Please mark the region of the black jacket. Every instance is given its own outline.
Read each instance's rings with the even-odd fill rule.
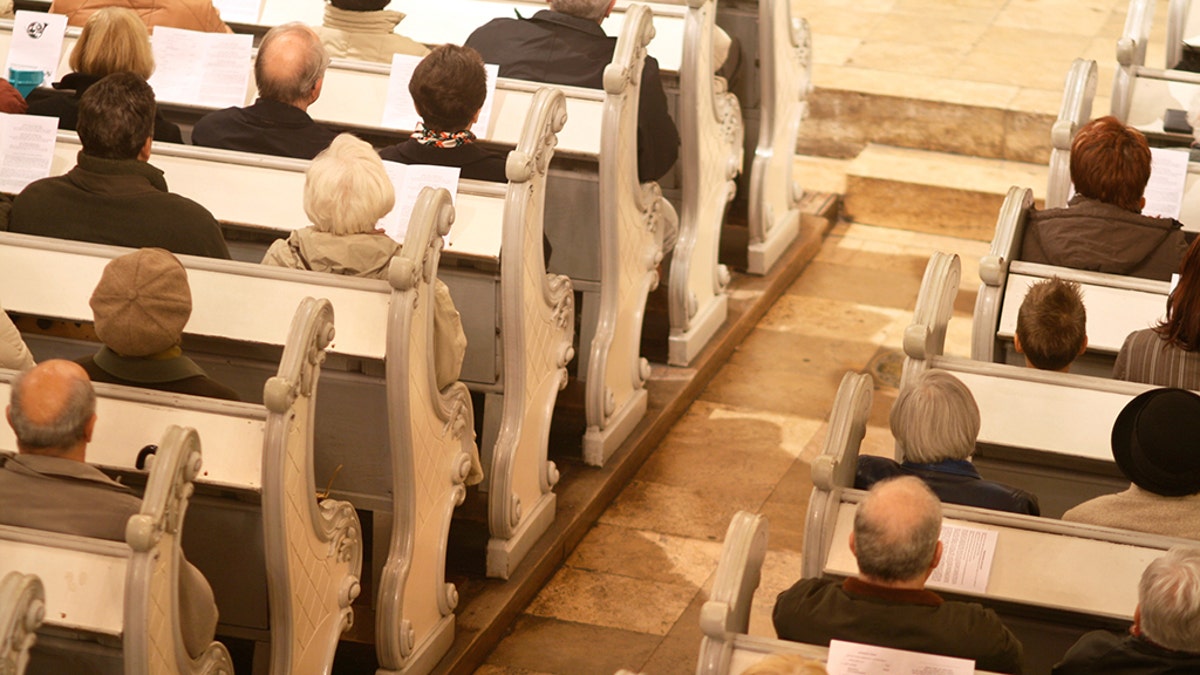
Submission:
[[[383,160],[409,164],[418,164],[455,167],[461,168],[460,178],[473,179],[494,182],[507,182],[505,170],[507,156],[493,153],[473,143],[469,143],[453,147],[444,148],[431,145],[424,145],[411,138],[403,142],[383,148],[378,152]]]
[[[612,61],[617,39],[607,36],[596,22],[544,9],[528,19],[496,19],[475,30],[464,44],[479,51],[485,62],[499,65],[499,76],[538,82],[602,89],[604,68]],[[670,116],[657,61],[647,55],[642,73],[637,137],[639,178],[644,181],[657,180],[670,170],[677,160],[680,140],[676,127]]]
[[[315,122],[306,112],[288,104],[260,98],[253,105],[243,108],[232,107],[207,114],[195,123],[192,134],[192,142],[199,146],[303,159],[312,159],[332,142],[338,133]]]
[[[982,479],[979,473],[969,461],[946,461],[935,464],[898,463],[888,458],[864,455],[858,458],[855,487],[859,489],[869,489],[876,482],[893,476],[910,475],[920,477],[943,502],[1037,516],[1041,514],[1036,496],[1021,489]]]
[[[1140,637],[1115,635],[1106,631],[1094,631],[1086,634],[1064,655],[1063,660],[1053,668],[1053,675],[1081,675],[1099,673],[1110,675],[1179,675],[1200,673],[1200,653],[1174,652],[1158,646]]]
[[[28,114],[34,115],[58,117],[60,130],[77,130],[79,100],[86,90],[102,78],[80,73],[69,73],[60,81],[52,84],[53,89],[38,88],[33,90],[28,97]],[[179,126],[164,119],[160,113],[156,111],[153,139],[156,141],[182,144],[183,140]]]

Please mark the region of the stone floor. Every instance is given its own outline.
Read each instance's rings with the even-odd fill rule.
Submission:
[[[805,512],[811,487],[809,463],[820,449],[835,390],[847,369],[876,374],[875,410],[863,451],[891,454],[886,415],[894,398],[903,328],[909,323],[925,264],[932,250],[958,253],[963,261],[962,286],[947,340],[948,353],[968,354],[971,315],[978,281],[976,261],[987,250],[984,242],[857,224],[840,224],[828,236],[819,255],[765,317],[548,584],[524,612],[476,675],[571,674],[610,675],[621,667],[654,675],[694,672],[700,638],[698,615],[712,580],[726,526],[735,510],[744,509],[769,517],[770,546],[751,620],[751,633],[773,636],[769,615],[775,595],[798,578]],[[1064,76],[1076,56],[1097,59],[1101,75],[1095,112],[1107,112],[1116,43],[1124,23],[1128,0],[794,0],[794,15],[807,18],[814,33],[814,83],[818,87],[1053,115],[1058,111]],[[1147,57],[1149,65],[1161,65],[1167,0],[1157,0],[1156,28]],[[844,191],[844,178],[833,162],[823,176],[805,175],[806,184],[822,190]],[[1015,175],[1008,184],[1023,184],[1029,178]]]
[[[822,446],[826,420],[840,379],[847,370],[878,372],[874,419],[864,447],[870,452],[891,453],[886,415],[894,396],[902,331],[910,320],[925,263],[933,249],[960,254],[964,269],[956,320],[951,322],[947,351],[968,354],[969,320],[978,281],[975,262],[986,250],[986,243],[868,226],[842,224],[833,230],[816,259],[765,317],[549,583],[517,621],[477,675],[512,675],[536,673],[610,675],[621,667],[650,674],[694,672],[700,638],[698,614],[712,580],[728,521],[739,508],[765,515],[769,518],[770,547],[753,613],[751,633],[773,636],[769,615],[774,596],[798,578],[804,515],[810,490],[809,463]]]

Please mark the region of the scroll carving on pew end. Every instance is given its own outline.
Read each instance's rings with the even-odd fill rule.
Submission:
[[[680,132],[682,140],[679,168],[682,178],[682,206],[678,241],[675,246],[669,277],[670,330],[668,360],[673,365],[688,365],[704,347],[724,322],[728,314],[728,297],[725,291],[730,279],[728,269],[718,263],[721,230],[727,206],[736,194],[736,178],[742,171],[744,131],[740,107],[736,96],[726,91],[724,80],[713,74],[713,37],[715,30],[716,0],[689,0],[685,23],[683,64],[681,70]]]
[[[1045,208],[1057,208],[1066,207],[1071,192],[1070,153],[1074,137],[1077,131],[1091,119],[1091,110],[1097,86],[1098,76],[1097,63],[1093,60],[1075,59],[1067,75],[1060,111],[1051,131],[1052,148],[1049,163],[1049,177]]]
[[[333,306],[328,300],[303,299],[292,321],[278,373],[264,384],[264,403],[270,412],[265,429],[263,464],[263,502],[265,542],[268,582],[272,620],[271,672],[276,675],[325,671],[333,661],[340,635],[354,623],[351,604],[359,594],[362,562],[362,529],[356,512],[349,502],[332,499],[318,500],[314,476],[312,446],[316,391],[322,363],[335,334]]]
[[[675,242],[679,219],[673,207],[664,199],[657,183],[638,184],[636,154],[637,104],[646,46],[654,34],[649,8],[639,5],[630,7],[612,59],[604,73],[605,102],[603,116],[599,175],[601,251],[599,318],[591,345],[586,382],[586,407],[587,429],[583,441],[584,462],[600,467],[645,415],[648,397],[643,385],[651,372],[648,361],[640,356],[640,341],[647,294],[658,285],[658,265]]]
[[[973,313],[971,343],[971,358],[980,361],[1003,361],[1003,349],[998,343],[996,332],[1003,305],[1009,267],[1019,253],[1029,210],[1034,204],[1033,194],[1031,189],[1011,186],[999,213],[990,252],[980,260],[980,273],[981,281]]]
[[[1112,114],[1123,121],[1128,118],[1130,98],[1125,95],[1131,93],[1136,70],[1146,66],[1145,60],[1156,3],[1152,0],[1130,0],[1122,35],[1117,41],[1115,51],[1117,66],[1113,82]],[[1168,41],[1166,49],[1166,68],[1173,68],[1182,54],[1182,39],[1187,36],[1179,35],[1177,40],[1172,41],[1171,31],[1172,23],[1168,21]],[[1173,6],[1169,11],[1169,15],[1173,17],[1180,12]]]
[[[795,181],[793,171],[795,149],[801,123],[808,113],[807,99],[812,89],[812,44],[811,31],[805,18],[791,19],[789,2],[759,1],[759,52],[769,56],[761,61],[762,114],[759,137],[750,175],[749,220],[750,236],[748,272],[765,275],[799,234],[800,222],[799,202],[804,191]]]
[[[702,637],[697,675],[717,675],[730,672],[735,636],[748,633],[752,600],[760,581],[762,565],[767,551],[768,523],[764,516],[738,511],[733,517],[727,531],[709,600],[703,604],[700,615]]]
[[[192,482],[202,465],[199,436],[194,429],[171,425],[166,431],[154,457],[140,513],[130,517],[126,530],[126,542],[132,550],[127,569],[124,593],[125,613],[123,625],[125,670],[126,675],[147,675],[163,673],[185,673],[210,675],[233,675],[231,659],[223,644],[213,641],[197,659],[191,659],[184,650],[180,625],[179,578],[182,560],[180,537],[186,511],[193,489]]]
[[[489,475],[489,539],[486,564],[488,576],[506,578],[555,519],[556,497],[552,489],[560,477],[556,465],[547,458],[549,428],[557,396],[568,380],[566,365],[574,356],[574,291],[569,277],[545,272],[542,234],[547,174],[559,133],[566,121],[566,99],[560,89],[542,88],[536,92],[518,147],[508,155],[507,169],[508,184],[504,217],[502,251],[511,252],[501,257],[501,287],[516,292],[504,292],[502,314],[503,394],[488,394],[489,406],[501,397],[501,420],[492,449]]]
[[[465,483],[478,483],[483,477],[473,433],[473,415],[468,389],[459,381],[440,391],[436,388],[433,359],[433,286],[443,239],[455,217],[449,192],[424,187],[415,206],[401,253],[392,261],[388,278],[394,290],[390,310],[386,388],[394,485],[411,489],[396,489],[393,496],[393,524],[387,561],[382,571],[376,622],[376,647],[381,673],[428,673],[454,642],[454,609],[459,599],[454,585],[445,582],[445,562],[450,521],[453,509],[465,499]]]
[[[24,574],[15,571],[6,574],[0,582],[0,658],[0,672],[16,675],[23,675],[28,662],[29,650],[36,641],[36,632],[45,618],[45,592],[41,581],[35,574]]]
[[[901,378],[901,389],[906,387],[927,368],[928,359],[943,355],[948,323],[952,315],[961,277],[961,263],[958,256],[935,251],[927,264],[914,311],[913,321],[905,330],[903,345],[906,358]]]

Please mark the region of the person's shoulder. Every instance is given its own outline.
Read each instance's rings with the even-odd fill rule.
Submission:
[[[1126,638],[1101,629],[1084,634],[1067,651],[1060,662],[1053,667],[1052,675],[1062,675],[1089,674],[1100,670],[1099,666],[1111,657],[1121,652]]]
[[[463,46],[475,47],[474,40],[477,44],[479,40],[502,37],[514,31],[518,30],[523,22],[519,19],[508,17],[499,17],[491,20],[475,29],[468,37]]]

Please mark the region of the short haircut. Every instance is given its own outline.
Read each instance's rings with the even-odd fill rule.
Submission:
[[[1093,120],[1080,129],[1073,140],[1070,157],[1070,175],[1077,193],[1127,210],[1140,213],[1143,194],[1150,176],[1151,166],[1151,154],[1144,134],[1123,124],[1113,116],[1107,116]]]
[[[1086,341],[1086,313],[1080,285],[1076,282],[1053,277],[1031,285],[1019,309],[1017,321],[1016,334],[1025,355],[1037,369],[1058,371],[1067,367],[1079,354]]]
[[[923,481],[913,476],[901,476],[877,482],[856,509],[854,523],[855,551],[860,573],[884,581],[907,581],[917,578],[929,569],[933,561],[941,529],[942,513],[940,500]]]
[[[147,80],[153,74],[155,65],[147,30],[140,17],[131,9],[120,7],[106,7],[95,12],[88,18],[69,57],[69,63],[72,70],[90,76],[101,77],[118,72],[131,72]]]
[[[890,426],[895,441],[905,460],[920,463],[936,463],[941,461],[966,459],[973,454],[981,423],[979,409],[970,391],[958,378],[943,370],[931,369],[919,375],[911,385],[901,390],[890,412]]]
[[[265,99],[291,104],[307,99],[324,75],[330,59],[320,39],[310,27],[300,22],[290,22],[274,27],[265,34],[259,46],[254,67],[256,82],[260,96]],[[279,59],[283,67],[274,67],[267,65],[274,59]],[[284,53],[291,49],[298,49],[297,53]]]
[[[96,157],[110,159],[136,159],[148,138],[153,136],[155,117],[155,100],[153,91],[144,78],[129,72],[107,75],[86,90],[79,101],[77,131],[84,153]]]
[[[592,20],[599,22],[604,19],[613,0],[548,0],[552,10],[575,17]]]
[[[455,132],[467,128],[485,101],[487,90],[487,77],[482,58],[477,51],[469,47],[446,44],[434,48],[415,68],[409,83],[409,90],[425,128],[436,131]]]
[[[314,158],[306,174],[304,197],[304,209],[316,230],[341,235],[373,231],[379,219],[392,210],[395,199],[393,187],[379,156],[369,144],[346,132],[336,137],[331,145]]]
[[[1200,547],[1176,546],[1165,555],[1152,561],[1144,571],[1139,584],[1140,627],[1143,634],[1153,642],[1168,649],[1194,653],[1200,650]]]
[[[96,399],[91,382],[85,378],[72,379],[69,392],[56,418],[48,423],[35,423],[25,415],[24,402],[28,387],[26,378],[31,369],[19,373],[12,382],[10,396],[9,419],[15,435],[21,446],[35,451],[40,450],[66,450],[85,438],[87,425],[95,413]]]
[[[1170,343],[1186,351],[1200,350],[1200,238],[1196,238],[1189,247],[1180,265],[1180,279],[1168,297],[1166,320],[1155,328],[1156,332]]]
[[[377,11],[386,8],[391,0],[330,0],[331,4],[337,8],[349,11]]]

